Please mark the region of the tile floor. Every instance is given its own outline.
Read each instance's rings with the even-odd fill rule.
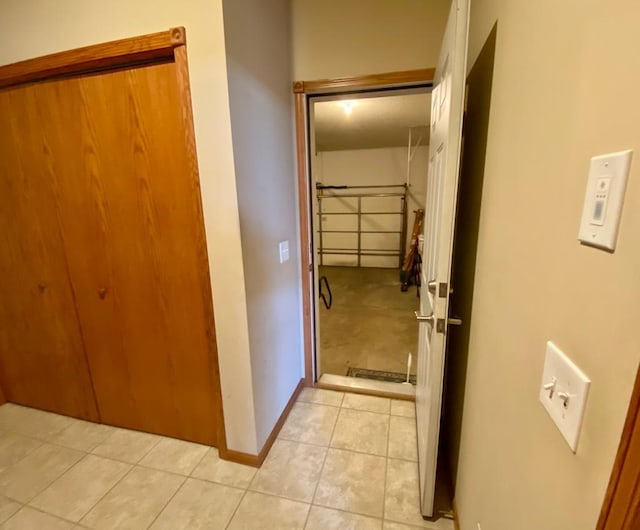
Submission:
[[[108,529],[320,529],[409,530],[413,528],[454,529],[451,519],[424,521],[419,515],[414,410],[413,403],[316,389],[305,388],[260,470],[218,459],[216,448],[82,421],[11,404],[0,406],[0,528],[7,530],[61,530],[75,528]]]

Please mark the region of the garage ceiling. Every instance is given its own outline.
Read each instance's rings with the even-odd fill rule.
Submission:
[[[361,96],[356,99],[345,100],[317,101],[314,105],[314,118],[317,151],[327,151],[406,146],[408,142],[409,128],[413,128],[413,144],[421,134],[423,138],[421,144],[428,144],[428,138],[431,97],[430,93],[381,96]],[[351,106],[350,114],[344,108]]]

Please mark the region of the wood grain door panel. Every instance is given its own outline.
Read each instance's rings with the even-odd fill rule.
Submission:
[[[210,355],[212,321],[207,305],[209,285],[203,283],[202,256],[206,253],[198,183],[191,172],[174,63],[163,63],[53,81],[45,99],[38,101],[47,140],[52,146],[56,196],[64,243],[99,410],[105,423],[216,445],[216,410],[213,360]]]
[[[49,90],[45,84],[0,90],[0,381],[8,401],[95,421],[99,419],[94,397],[67,269],[51,185],[51,149],[42,133],[40,116],[36,103]]]

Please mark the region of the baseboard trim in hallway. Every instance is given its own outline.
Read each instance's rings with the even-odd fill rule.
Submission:
[[[254,467],[260,467],[264,461],[277,437],[300,393],[305,385],[305,380],[301,379],[295,389],[282,413],[260,451],[257,455],[231,450],[226,448],[226,444],[220,444],[219,450],[219,454],[222,459]]]

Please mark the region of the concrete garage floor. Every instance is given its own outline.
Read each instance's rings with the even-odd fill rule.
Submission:
[[[321,300],[319,304],[320,320],[320,374],[346,375],[349,367],[406,373],[408,352],[413,352],[412,374],[416,374],[416,357],[418,337],[418,327],[413,312],[420,308],[415,286],[411,286],[407,292],[401,292],[399,269],[323,266],[319,268],[319,276],[327,276],[333,295],[333,304],[330,310],[326,310]]]

